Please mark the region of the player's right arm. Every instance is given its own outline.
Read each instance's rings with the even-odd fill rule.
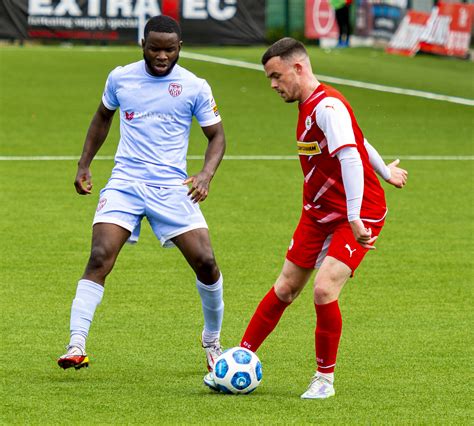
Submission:
[[[346,197],[348,221],[350,225],[356,241],[363,247],[369,249],[374,249],[373,244],[377,238],[377,236],[372,237],[371,229],[366,228],[360,217],[360,213],[362,204],[364,189],[364,171],[362,161],[358,151],[350,116],[347,109],[341,101],[337,99],[328,97],[318,104],[316,112],[318,126],[324,131],[328,145],[329,155],[336,156],[340,163],[341,167],[341,175]]]
[[[83,149],[82,154],[78,163],[78,168],[74,184],[77,192],[82,195],[90,194],[92,190],[92,183],[90,169],[90,164],[104,142],[108,134],[113,118],[115,111],[106,108],[102,101],[101,102],[96,112],[93,117],[88,130]]]

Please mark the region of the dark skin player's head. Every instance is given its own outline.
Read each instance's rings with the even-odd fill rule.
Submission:
[[[181,30],[178,23],[170,17],[161,15],[151,18],[147,23],[145,27],[144,36],[142,43],[143,55],[148,73],[157,77],[162,77],[168,75],[178,60],[182,43],[181,38]]]

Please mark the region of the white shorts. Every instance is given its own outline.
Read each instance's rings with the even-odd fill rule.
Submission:
[[[121,179],[110,179],[105,188],[101,190],[98,204],[93,223],[113,223],[132,232],[128,242],[134,243],[138,241],[143,217],[147,217],[153,231],[164,247],[173,247],[172,238],[194,229],[203,228],[209,228],[198,205],[193,203],[187,193],[189,189],[185,186],[176,186],[167,188],[151,186],[143,183],[126,181]]]

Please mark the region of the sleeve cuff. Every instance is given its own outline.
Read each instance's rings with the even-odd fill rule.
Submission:
[[[385,170],[383,176],[384,180],[387,181],[391,178],[391,171],[389,167],[387,166],[385,166]]]
[[[215,119],[209,120],[203,122],[199,122],[200,127],[207,127],[218,123],[222,121],[220,116],[217,116]]]
[[[112,111],[114,111],[118,108],[117,107],[113,106],[111,106],[106,100],[104,96],[102,98],[102,102],[106,108]]]
[[[341,150],[344,148],[349,147],[356,147],[357,149],[357,144],[345,144],[347,145],[343,145],[335,149],[334,151],[330,152],[329,153],[330,156],[333,157]]]

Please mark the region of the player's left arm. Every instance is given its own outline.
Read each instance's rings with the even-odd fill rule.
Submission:
[[[204,201],[208,197],[210,183],[215,174],[220,163],[224,155],[226,145],[224,129],[221,121],[217,123],[209,126],[202,127],[202,131],[208,140],[208,146],[206,150],[203,168],[200,172],[187,178],[182,184],[191,184],[188,194],[195,203]]]
[[[364,138],[364,145],[367,151],[369,156],[369,160],[376,173],[389,183],[398,188],[403,188],[407,181],[408,176],[408,172],[404,169],[397,167],[401,160],[397,159],[387,165],[386,165],[382,158],[375,148]]]

